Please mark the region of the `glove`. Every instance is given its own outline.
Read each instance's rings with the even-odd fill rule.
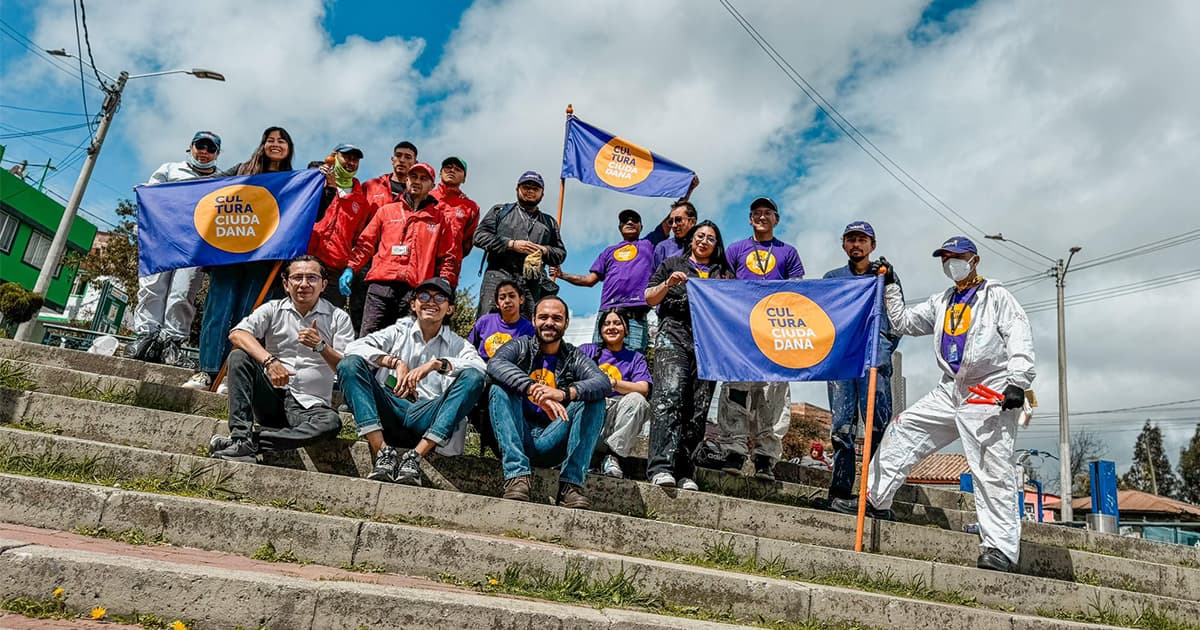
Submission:
[[[1025,391],[1021,388],[1015,385],[1009,384],[1004,391],[1004,399],[1001,405],[1001,410],[1009,410],[1023,407],[1025,400]]]
[[[882,256],[878,261],[870,263],[869,273],[874,274],[878,274],[882,273],[884,276],[884,281],[885,285],[895,284],[897,280],[893,265]]]
[[[350,285],[354,275],[354,271],[350,268],[346,268],[340,277],[338,283],[339,292],[344,296],[349,296],[351,293]]]

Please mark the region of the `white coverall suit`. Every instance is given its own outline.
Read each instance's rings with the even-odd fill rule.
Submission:
[[[139,337],[160,334],[166,338],[186,341],[190,337],[192,324],[195,314],[195,298],[204,280],[198,267],[191,267],[172,270],[139,277],[138,300],[134,310],[134,331]],[[187,162],[165,163],[153,173],[147,185],[188,180],[208,176],[196,173]]]
[[[953,287],[912,308],[906,308],[899,285],[885,287],[886,310],[894,333],[907,336],[932,335],[935,354],[944,374],[938,386],[890,422],[869,470],[869,502],[877,509],[890,509],[895,493],[905,481],[912,466],[961,437],[965,454],[973,475],[976,507],[983,548],[996,548],[1016,564],[1019,558],[1021,524],[1018,509],[1018,472],[1013,453],[1019,408],[1001,412],[999,406],[964,403],[965,399],[974,396],[967,389],[980,383],[1001,393],[1010,384],[1027,391],[1035,376],[1031,326],[1023,309],[1008,290],[991,279],[980,288],[971,307],[962,361],[956,374],[940,353],[940,342],[946,326],[946,310],[954,291]]]

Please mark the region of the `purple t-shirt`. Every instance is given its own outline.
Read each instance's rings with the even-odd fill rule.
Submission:
[[[482,359],[486,361],[490,359],[500,347],[512,339],[525,336],[531,336],[536,333],[532,323],[522,317],[512,324],[508,324],[504,321],[499,313],[493,312],[482,316],[476,323],[468,335],[468,341],[477,348]]]
[[[653,249],[647,239],[623,242],[609,246],[597,258],[589,271],[596,274],[603,282],[600,306],[601,311],[616,307],[633,307],[646,305],[644,294],[647,282],[652,272]]]
[[[946,312],[940,342],[940,348],[941,354],[948,364],[953,372],[957,373],[961,365],[968,331],[972,322],[972,308],[976,294],[983,283],[979,283],[964,291],[956,291],[952,296]]]
[[[611,378],[631,382],[653,382],[644,356],[640,353],[627,347],[616,353],[611,352],[605,345],[588,343],[578,347],[580,353],[595,361],[602,371]],[[623,395],[612,389],[607,397],[615,397]]]
[[[555,372],[557,365],[557,355],[542,355],[541,361],[529,375],[536,383],[541,383],[549,386],[553,388],[557,387],[556,382]],[[544,420],[548,420],[546,413],[527,396],[524,401],[524,405],[527,412],[537,416]]]
[[[652,266],[652,272],[657,269],[660,264],[668,258],[683,254],[683,246],[679,244],[675,238],[672,237],[657,244],[654,248]]]
[[[738,279],[751,280],[767,280],[800,279],[804,276],[804,269],[797,251],[794,247],[778,239],[762,242],[749,238],[731,244],[726,250],[726,257]]]

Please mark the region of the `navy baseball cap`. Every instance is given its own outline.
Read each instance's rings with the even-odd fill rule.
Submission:
[[[412,298],[424,290],[434,290],[447,296],[450,304],[455,304],[456,293],[445,278],[437,277],[433,277],[423,282],[413,289]]]
[[[631,209],[624,209],[620,211],[618,216],[619,224],[624,224],[626,220],[631,218],[640,224],[642,221],[641,215],[635,210]]]
[[[757,208],[764,206],[769,208],[778,215],[779,212],[776,203],[771,199],[767,197],[759,197],[752,201],[750,205],[750,210],[752,211]]]
[[[964,236],[955,236],[948,239],[936,250],[932,254],[933,257],[940,257],[943,252],[954,254],[969,253],[978,254],[977,247],[971,240]]]
[[[533,183],[540,187],[544,188],[544,182],[542,176],[535,171],[526,171],[519,177],[517,184],[519,186],[525,183]]]
[[[353,144],[343,143],[334,148],[335,152],[346,154],[350,154],[357,153],[359,160],[364,157],[362,150]]]
[[[876,235],[871,224],[865,221],[854,221],[846,226],[843,232],[843,237],[852,233],[861,233],[875,239]]]
[[[218,135],[210,131],[197,131],[190,143],[194,145],[197,141],[204,140],[209,140],[215,145],[218,151],[221,149],[221,140]]]

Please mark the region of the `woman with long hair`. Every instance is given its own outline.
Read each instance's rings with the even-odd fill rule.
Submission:
[[[230,329],[251,312],[258,295],[275,265],[275,261],[256,261],[209,267],[209,289],[204,305],[199,347],[200,360],[199,371],[182,386],[194,389],[209,389],[232,347],[228,338]],[[224,171],[221,176],[254,175],[271,172],[291,171],[295,151],[291,137],[283,127],[271,126],[264,131],[259,145],[249,159]]]
[[[601,343],[581,344],[579,351],[593,360],[610,379],[611,389],[606,400],[606,419],[596,450],[605,452],[600,470],[605,476],[624,478],[624,470],[635,442],[650,419],[650,408],[647,398],[650,394],[652,379],[644,355],[626,346],[626,339],[629,333],[629,321],[619,308],[608,308],[598,315]]]
[[[718,225],[707,219],[692,228],[685,238],[684,253],[664,260],[651,276],[645,295],[648,305],[659,307],[659,325],[655,343],[649,453],[647,476],[656,485],[695,490],[693,452],[701,442],[715,383],[698,379],[690,309],[685,284],[693,280],[733,278],[733,273],[726,260],[723,242]]]

